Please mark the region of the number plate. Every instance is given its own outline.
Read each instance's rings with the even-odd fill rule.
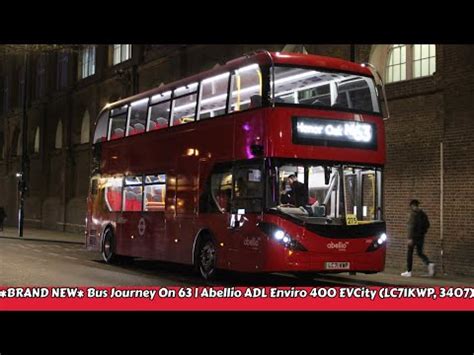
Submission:
[[[350,269],[350,263],[348,262],[326,262],[325,265],[325,269],[328,270],[346,270]]]

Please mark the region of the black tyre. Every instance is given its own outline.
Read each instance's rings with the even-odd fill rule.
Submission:
[[[118,262],[118,257],[116,253],[115,252],[115,239],[113,233],[111,229],[107,229],[104,233],[104,237],[103,238],[101,251],[102,257],[105,262],[111,264]]]
[[[217,266],[217,251],[216,246],[211,237],[206,237],[200,240],[196,254],[195,262],[196,268],[201,276],[206,280],[210,280],[215,278],[217,273],[216,264]]]

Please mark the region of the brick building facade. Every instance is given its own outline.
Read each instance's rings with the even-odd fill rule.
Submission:
[[[474,45],[436,45],[436,71],[430,75],[391,83],[386,86],[391,116],[386,122],[387,146],[387,163],[384,176],[385,212],[390,240],[386,267],[403,270],[405,263],[405,232],[409,200],[416,198],[421,200],[423,209],[428,213],[432,224],[427,237],[426,252],[445,272],[474,275],[474,234],[471,229],[474,206],[470,203],[474,195],[474,178],[470,160],[474,153],[474,61]],[[114,46],[99,45],[95,47],[94,74],[80,80],[82,69],[86,71],[83,54],[79,49],[66,55],[60,51],[32,54],[27,82],[28,94],[28,144],[29,160],[28,195],[26,200],[25,219],[27,225],[71,231],[83,229],[90,162],[90,144],[94,120],[101,108],[108,102],[202,71],[256,49],[281,50],[283,45],[132,45],[131,58],[116,64]],[[17,179],[15,175],[20,169],[22,110],[23,56],[6,53],[0,49],[0,206],[5,206],[8,217],[7,224],[15,226],[18,204]],[[352,52],[357,62],[371,61],[383,72],[386,66],[391,45],[306,45],[305,49],[310,53],[350,59]],[[416,259],[415,270],[422,268],[421,262]]]

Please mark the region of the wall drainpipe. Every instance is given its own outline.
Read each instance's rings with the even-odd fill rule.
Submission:
[[[440,246],[441,266],[441,270],[443,275],[445,274],[444,253],[444,145],[442,140],[440,143]]]

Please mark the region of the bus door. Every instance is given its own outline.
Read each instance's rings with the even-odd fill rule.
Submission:
[[[179,232],[177,220],[177,175],[175,169],[168,169],[166,176],[166,185],[165,208],[165,212],[164,216],[165,220],[164,254],[163,260],[170,261],[176,261],[177,259],[176,255],[177,249],[174,240],[178,238]]]
[[[144,242],[146,227],[146,222],[144,218],[142,210],[143,198],[143,175],[137,175],[135,176],[124,176],[122,213],[117,223],[117,230],[123,246],[126,250],[126,255],[133,256],[145,256],[144,246]]]
[[[233,195],[229,225],[231,235],[230,240],[231,245],[229,258],[234,268],[243,271],[258,271],[262,264],[262,254],[263,242],[258,231],[257,225],[261,217],[263,206],[263,193],[264,189],[263,166],[262,160],[255,162],[244,162],[236,164],[233,169]]]
[[[199,154],[197,149],[187,149],[186,154],[178,158],[178,169],[176,181],[176,230],[177,234],[170,240],[173,247],[171,247],[172,252],[176,257],[177,261],[185,263],[191,262],[191,254],[194,238],[196,234],[195,220],[198,206],[198,190]]]
[[[162,259],[165,254],[166,246],[166,234],[165,211],[166,187],[166,174],[144,175],[143,211],[142,217],[138,222],[139,228],[141,228],[143,235],[141,244],[143,245],[142,255],[149,258]]]
[[[202,191],[199,202],[199,220],[203,228],[209,228],[219,247],[218,267],[223,268],[229,267],[227,255],[228,249],[232,248],[231,239],[232,234],[229,225],[231,208],[233,184],[232,183],[232,163],[217,163],[212,167],[212,171],[208,176],[209,166],[210,165],[207,161],[208,168],[204,169],[205,162],[201,162],[200,170],[202,182]]]

